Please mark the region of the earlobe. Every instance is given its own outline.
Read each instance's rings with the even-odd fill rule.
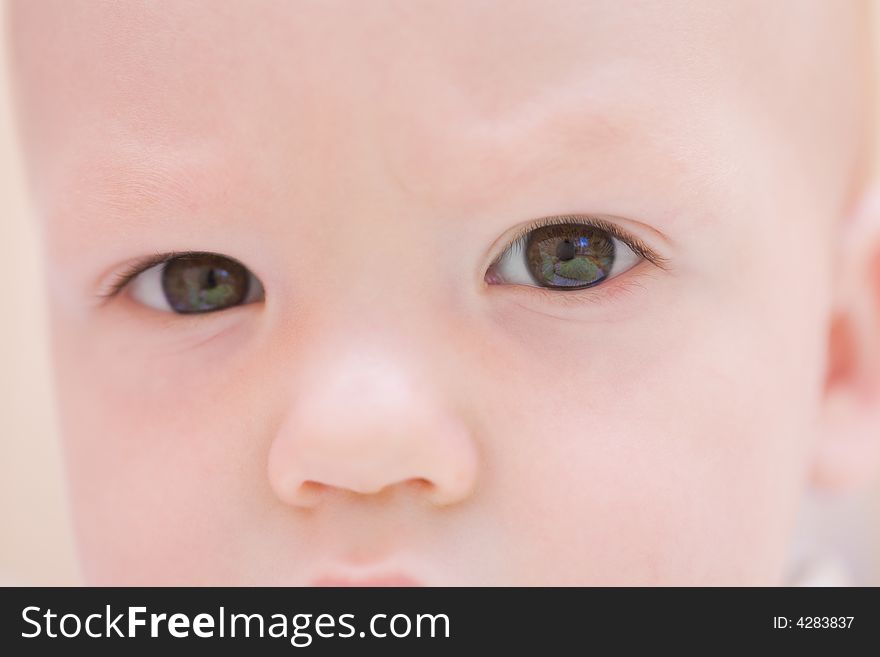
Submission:
[[[838,260],[839,268],[835,281],[833,307],[828,340],[828,354],[819,439],[813,461],[812,480],[817,487],[835,489],[861,488],[871,483],[880,469],[880,190],[874,183],[866,190],[857,210],[840,225],[844,233]]]
[[[850,490],[868,487],[875,480],[880,464],[880,414],[877,410],[878,402],[860,402],[857,397],[838,389],[828,395],[825,400],[823,431],[815,450],[811,479],[814,487],[830,490]]]

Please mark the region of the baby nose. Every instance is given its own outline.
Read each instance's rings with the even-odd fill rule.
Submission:
[[[442,395],[431,386],[419,385],[403,376],[390,359],[384,362],[375,358],[359,358],[336,364],[336,368],[311,377],[308,389],[299,392],[270,448],[268,468],[270,483],[277,497],[292,505],[306,508],[315,506],[331,492],[343,491],[364,496],[374,495],[393,487],[422,497],[439,506],[457,503],[468,497],[475,486],[478,460],[476,445],[463,418],[443,403]]]

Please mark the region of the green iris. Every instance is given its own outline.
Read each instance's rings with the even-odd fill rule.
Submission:
[[[530,233],[526,247],[526,258],[530,274],[536,282],[546,287],[555,288],[589,287],[598,283],[607,278],[614,264],[615,254],[614,241],[608,233],[594,226],[586,225],[559,224],[540,227]]]
[[[162,285],[165,296],[170,306],[178,313],[201,313],[219,310],[240,304],[246,298],[250,281],[247,269],[240,263],[220,255],[206,253],[180,256],[166,262],[162,272]]]

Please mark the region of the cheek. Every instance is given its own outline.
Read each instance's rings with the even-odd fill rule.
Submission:
[[[477,496],[430,541],[475,581],[528,584],[767,583],[779,574],[789,526],[801,488],[814,363],[802,356],[817,349],[797,326],[819,324],[809,312],[776,314],[766,297],[760,310],[739,299],[726,305],[684,295],[690,301],[615,323],[562,322],[516,309],[508,321],[491,323],[492,332],[470,331],[484,361],[448,374],[462,383],[485,431],[479,435],[483,459]],[[271,349],[261,358],[252,347],[262,341],[233,320],[213,339],[162,340],[152,344],[137,338],[153,332],[110,323],[86,325],[53,310],[53,338],[60,409],[82,562],[89,581],[97,584],[251,583],[271,580],[273,562],[298,568],[289,555],[308,555],[308,538],[270,491],[266,460],[286,393]]]
[[[271,498],[265,476],[265,455],[268,445],[261,437],[268,435],[254,415],[254,391],[239,363],[245,356],[241,335],[228,335],[180,353],[147,351],[141,342],[131,346],[132,334],[112,327],[95,333],[78,332],[75,322],[59,316],[52,325],[60,413],[73,505],[75,526],[85,577],[93,584],[205,583],[242,581],[241,569],[255,498]]]
[[[808,428],[804,425],[812,382],[787,362],[786,349],[802,358],[811,346],[797,343],[782,348],[767,326],[786,319],[720,308],[680,307],[665,320],[628,323],[612,329],[580,326],[572,330],[524,331],[498,347],[507,359],[506,371],[519,374],[505,379],[507,413],[495,412],[504,425],[497,435],[507,446],[495,453],[502,512],[497,518],[497,530],[531,537],[526,542],[510,536],[520,572],[532,574],[535,583],[629,584],[770,582],[781,572],[788,534],[802,486]]]

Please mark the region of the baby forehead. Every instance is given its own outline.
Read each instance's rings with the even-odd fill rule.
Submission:
[[[562,86],[607,89],[637,85],[654,87],[653,94],[686,93],[691,85],[706,89],[747,69],[753,79],[769,66],[747,66],[769,51],[796,49],[796,34],[779,3],[723,2],[612,3],[577,0],[552,2],[416,3],[339,1],[328,3],[121,2],[111,3],[13,0],[9,10],[15,51],[34,86],[44,85],[53,97],[87,98],[146,113],[148,109],[178,111],[174,98],[192,105],[238,98],[344,99],[420,97],[419,90],[430,89],[435,99],[464,102],[489,114],[500,114]],[[810,13],[806,3],[796,3],[799,14]],[[789,29],[775,30],[784,21]]]
[[[446,171],[462,152],[495,154],[473,167],[499,171],[498,182],[517,178],[517,171],[504,171],[504,163],[525,157],[535,139],[549,144],[545,148],[592,154],[592,162],[600,161],[605,144],[638,146],[667,140],[708,144],[700,124],[747,104],[780,118],[792,108],[791,95],[811,92],[819,76],[814,65],[809,79],[798,72],[815,59],[817,34],[828,52],[839,52],[831,42],[846,35],[846,22],[834,17],[846,3],[808,2],[592,2],[581,0],[552,2],[414,3],[341,1],[305,3],[125,2],[113,3],[13,0],[8,8],[13,57],[31,142],[60,162],[64,148],[81,153],[88,139],[100,150],[109,139],[143,137],[157,145],[222,141],[248,143],[284,140],[284,149],[320,154],[327,167],[354,149],[400,149],[395,166],[402,171],[414,157],[424,169]],[[528,162],[520,171],[534,171]]]

